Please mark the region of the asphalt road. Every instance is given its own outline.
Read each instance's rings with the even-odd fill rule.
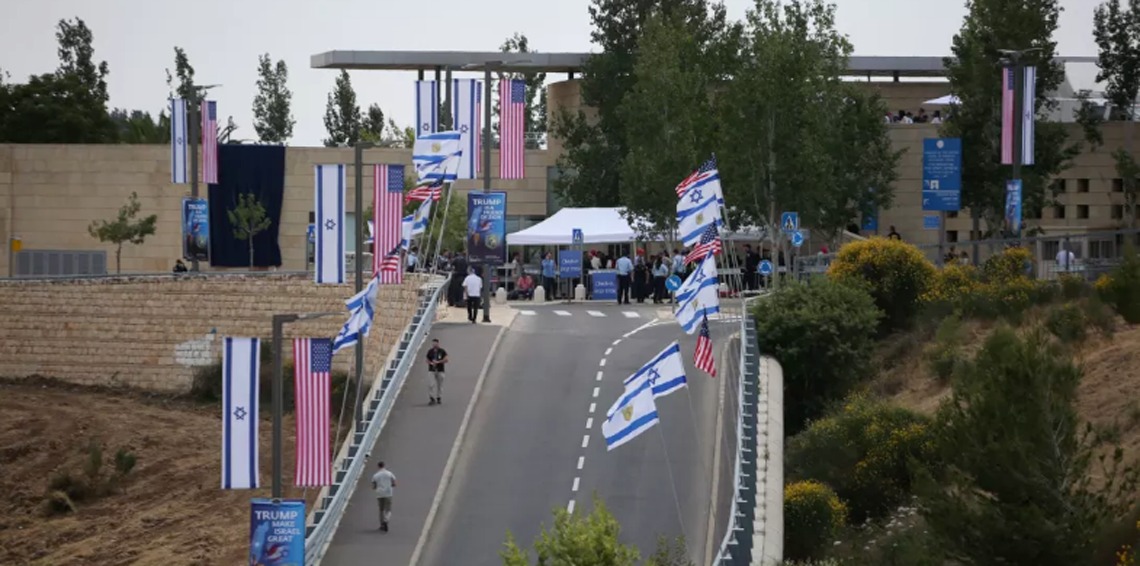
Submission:
[[[685,536],[693,561],[704,562],[711,502],[726,507],[731,486],[732,440],[722,438],[719,494],[712,494],[718,396],[723,379],[713,379],[689,367],[689,388],[659,400],[660,426],[608,453],[600,429],[605,412],[622,391],[622,381],[675,339],[679,339],[688,365],[695,340],[681,333],[675,323],[655,325],[622,337],[653,319],[659,312],[650,305],[540,305],[518,315],[499,347],[471,421],[450,487],[445,495],[418,566],[499,566],[499,552],[509,530],[525,548],[537,537],[542,524],[550,525],[554,508],[566,508],[572,499],[577,512],[589,511],[592,494],[601,497],[622,525],[622,539],[650,555],[658,536]],[[719,347],[738,326],[732,323],[717,323],[712,330]],[[734,427],[735,411],[725,412],[725,427]],[[718,547],[724,529],[722,520],[713,536]],[[725,397],[726,408],[736,403],[729,395]],[[637,319],[623,313],[637,312]]]
[[[448,366],[442,392],[444,405],[428,406],[427,371],[426,362],[417,364],[403,388],[367,464],[365,471],[352,497],[323,562],[328,565],[408,566],[441,479],[458,430],[486,356],[500,330],[499,326],[469,324],[464,321],[437,323],[430,336],[439,338],[452,363]],[[397,478],[390,531],[386,533],[379,532],[378,508],[370,483],[377,461],[382,459]],[[421,360],[430,346],[430,338],[416,356]]]

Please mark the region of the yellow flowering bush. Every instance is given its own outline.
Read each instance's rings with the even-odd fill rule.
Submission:
[[[922,298],[923,302],[930,303],[937,303],[958,304],[965,298],[977,293],[981,286],[978,269],[971,265],[950,264],[937,271],[932,284]]]
[[[1115,566],[1136,566],[1137,552],[1131,545],[1125,543],[1116,553],[1116,561]],[[1135,526],[1138,531],[1140,531],[1140,521],[1138,521]]]
[[[850,507],[851,517],[857,522],[884,516],[903,502],[911,492],[911,473],[908,462],[913,458],[920,463],[929,462],[934,449],[929,428],[929,420],[915,413],[856,395],[846,401],[839,411],[825,418],[815,421],[803,432],[789,440],[785,453],[788,477],[817,480],[829,484]]]
[[[846,523],[847,509],[845,505],[831,488],[821,482],[808,480],[791,483],[785,486],[784,498],[785,558],[799,560],[818,558]]]
[[[895,329],[904,327],[912,320],[920,305],[920,299],[927,293],[935,278],[937,270],[917,247],[900,241],[882,238],[873,238],[851,243],[842,247],[828,269],[828,277],[841,282],[856,282],[866,285],[878,308],[884,312],[884,329]]]
[[[982,267],[983,275],[987,282],[1000,284],[1015,279],[1027,277],[1032,270],[1033,264],[1033,256],[1030,250],[1024,247],[1010,247],[986,260]]]

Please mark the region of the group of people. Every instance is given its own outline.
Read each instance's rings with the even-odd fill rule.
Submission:
[[[935,110],[932,115],[928,115],[924,109],[920,108],[917,115],[909,111],[900,110],[895,114],[886,113],[885,118],[886,123],[914,124],[923,123],[939,124],[943,122],[943,118],[940,110]]]

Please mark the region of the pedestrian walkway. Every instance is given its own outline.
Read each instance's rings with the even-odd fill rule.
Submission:
[[[371,448],[364,473],[351,499],[323,562],[330,565],[367,564],[375,566],[408,566],[421,534],[466,410],[476,391],[476,383],[498,335],[515,315],[500,307],[495,317],[498,324],[472,325],[461,317],[452,317],[436,323],[423,349],[416,353],[416,363],[401,391],[376,445]],[[369,481],[381,459],[397,478],[389,533],[379,531],[378,507]],[[428,370],[423,357],[430,346],[430,338],[438,338],[450,357],[441,394],[443,404],[436,406],[428,406]]]

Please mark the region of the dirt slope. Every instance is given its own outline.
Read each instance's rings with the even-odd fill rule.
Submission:
[[[243,563],[248,543],[249,498],[268,496],[269,489],[227,492],[220,489],[220,416],[218,408],[124,392],[99,391],[55,384],[0,383],[0,565],[122,565],[227,565]],[[43,502],[49,477],[65,468],[81,475],[90,439],[103,443],[109,470],[116,450],[123,446],[138,455],[136,467],[118,493],[93,502],[79,503],[75,514],[45,517]],[[263,418],[261,427],[262,485],[271,484],[271,423]],[[292,420],[286,419],[285,485],[292,480]],[[287,497],[301,497],[300,490],[287,490]]]

